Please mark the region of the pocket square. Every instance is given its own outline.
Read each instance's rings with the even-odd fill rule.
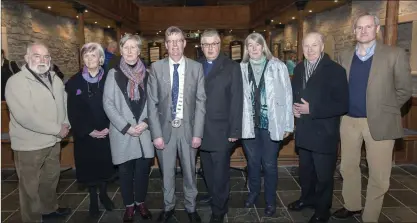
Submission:
[[[82,92],[79,88],[78,90],[77,88],[76,95],[80,95]]]

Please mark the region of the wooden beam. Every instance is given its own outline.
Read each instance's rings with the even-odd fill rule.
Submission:
[[[411,71],[412,75],[416,75],[417,77],[417,21],[413,21],[412,26],[412,37],[411,41],[410,58],[410,63]]]
[[[395,46],[397,42],[398,26],[399,3],[399,0],[389,0],[391,1],[387,1],[386,12],[386,22],[384,36],[384,40],[385,44],[392,46]]]
[[[257,0],[252,3],[249,6],[251,10],[250,15],[251,13],[251,28],[255,28],[259,26],[264,25],[263,21],[274,18],[278,14],[286,10],[291,7],[295,4],[294,0]]]
[[[306,6],[308,1],[306,0],[300,0],[295,2],[298,12],[298,16],[297,43],[297,59],[298,61],[302,61],[303,59],[303,50],[302,46],[303,34],[304,15],[304,11],[305,7]]]

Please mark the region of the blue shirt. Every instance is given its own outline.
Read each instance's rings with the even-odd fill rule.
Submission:
[[[365,56],[361,56],[358,51],[359,47],[360,46],[356,45],[355,52],[357,56],[361,61],[365,61],[367,60],[374,55],[375,51],[376,44],[376,40],[375,43],[370,47],[366,49],[366,53]]]

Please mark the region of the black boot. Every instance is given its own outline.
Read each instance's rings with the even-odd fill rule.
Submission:
[[[99,198],[101,203],[102,203],[106,210],[111,211],[115,208],[114,204],[110,198],[109,197],[107,193],[107,182],[103,182],[100,186],[100,191]]]
[[[97,190],[96,186],[90,186],[89,189],[90,200],[89,213],[92,217],[98,217],[100,213],[99,210],[98,200],[97,193],[96,189]]]

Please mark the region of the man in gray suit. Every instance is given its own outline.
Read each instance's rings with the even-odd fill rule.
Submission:
[[[158,218],[158,222],[167,222],[174,215],[175,205],[175,178],[176,156],[178,152],[181,163],[185,201],[185,206],[190,222],[202,222],[196,210],[196,201],[197,191],[195,169],[195,165],[196,149],[200,147],[203,135],[205,111],[205,103],[206,97],[204,89],[204,78],[203,69],[201,64],[185,57],[183,54],[186,43],[182,30],[177,27],[169,27],[165,33],[165,43],[169,56],[152,64],[147,88],[148,102],[149,125],[151,132],[154,146],[157,148],[157,155],[162,173],[163,177],[164,209]]]

